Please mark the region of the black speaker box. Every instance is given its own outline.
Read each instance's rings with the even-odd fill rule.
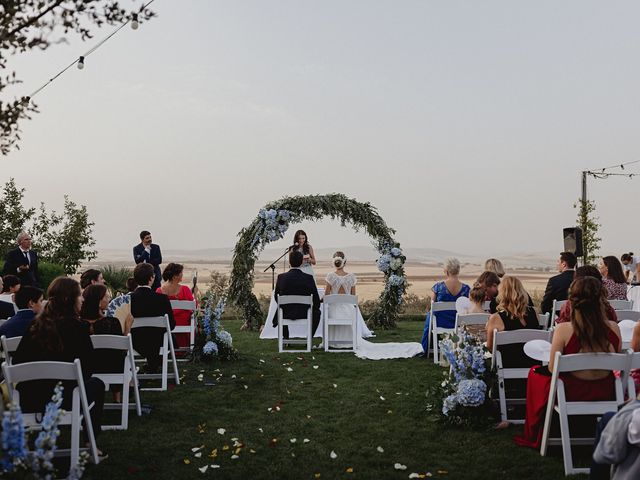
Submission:
[[[569,227],[563,229],[564,251],[574,253],[578,257],[583,257],[583,245],[582,232],[581,228],[577,227]]]

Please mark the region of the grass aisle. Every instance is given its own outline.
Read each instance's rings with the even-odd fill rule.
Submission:
[[[312,479],[316,478],[407,479],[411,473],[430,474],[435,478],[468,479],[515,478],[519,480],[564,478],[561,458],[541,458],[536,451],[516,447],[510,440],[517,427],[502,431],[475,432],[448,428],[436,422],[434,415],[425,411],[427,386],[441,379],[441,369],[422,358],[365,362],[349,354],[277,354],[276,340],[260,341],[256,332],[239,332],[240,322],[227,320],[223,324],[232,334],[240,356],[239,361],[206,365],[180,364],[185,384],[165,393],[143,392],[143,403],[153,404],[153,414],[140,418],[132,416],[127,432],[104,432],[99,443],[111,456],[101,465],[86,472],[89,478],[253,478]],[[396,331],[379,331],[377,341],[414,341],[422,335],[422,325],[418,322],[403,322]],[[220,465],[217,469],[209,467],[203,475],[198,469],[211,464]],[[395,463],[406,465],[406,470],[395,470]],[[244,446],[234,448],[234,438]],[[191,448],[204,446],[195,455]],[[332,450],[338,455],[335,459],[329,458]],[[218,456],[209,457],[216,448]],[[205,386],[212,380],[215,386]]]

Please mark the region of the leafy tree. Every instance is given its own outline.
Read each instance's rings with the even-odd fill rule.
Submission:
[[[574,208],[578,208],[577,221],[582,230],[583,248],[584,259],[585,265],[593,264],[598,257],[601,239],[598,235],[598,231],[600,226],[598,222],[598,218],[595,214],[595,202],[590,200],[584,201],[580,200],[578,203],[574,204]]]
[[[25,189],[16,188],[14,179],[10,179],[3,187],[0,199],[0,252],[2,256],[16,245],[15,241],[18,234],[21,230],[26,229],[31,233],[33,240],[33,248],[39,252],[40,258],[44,261],[62,266],[64,273],[71,274],[75,273],[83,260],[90,260],[96,257],[97,253],[93,248],[95,244],[92,231],[94,223],[90,221],[86,207],[75,203],[65,196],[64,210],[60,215],[54,211],[48,212],[43,202],[37,211],[33,208],[25,209],[22,204]]]
[[[65,42],[68,33],[75,33],[84,41],[93,38],[92,30],[106,25],[120,24],[132,17],[132,13],[121,7],[120,2],[115,0],[3,0],[0,9],[0,69],[5,70],[8,59],[13,55],[28,52],[35,49],[45,50],[54,44]],[[19,148],[20,133],[19,122],[30,119],[30,115],[38,112],[37,106],[31,102],[29,96],[22,96],[7,102],[0,101],[0,152],[5,156],[14,148]],[[0,94],[9,86],[21,83],[14,70],[4,76],[0,76]],[[155,13],[141,6],[135,14],[139,22],[150,19]]]
[[[35,213],[35,208],[25,209],[22,204],[25,189],[16,187],[15,181],[12,177],[4,186],[0,194],[0,251],[3,255],[10,249],[15,248],[17,235],[24,229],[26,225]]]

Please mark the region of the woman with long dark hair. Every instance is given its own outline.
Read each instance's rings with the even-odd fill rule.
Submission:
[[[567,354],[594,352],[620,352],[621,336],[617,323],[606,318],[606,293],[601,281],[591,276],[585,276],[574,280],[569,289],[569,299],[572,305],[570,321],[558,324],[554,332],[549,367],[532,367],[529,373],[527,384],[526,409],[524,435],[515,437],[514,440],[518,445],[539,448],[543,431],[543,425],[549,390],[556,352]],[[615,384],[612,372],[600,370],[583,370],[561,375],[568,401],[605,401],[615,398]]]
[[[615,256],[607,256],[602,258],[598,268],[602,276],[602,281],[607,291],[607,300],[627,300],[627,285],[626,280],[621,263]]]
[[[314,276],[313,265],[317,264],[316,263],[315,255],[311,244],[309,244],[307,234],[302,230],[297,230],[294,236],[294,242],[293,250],[300,251],[303,255],[303,262],[300,268],[303,272]]]
[[[13,358],[14,364],[38,361],[50,361],[73,362],[76,358],[80,360],[85,387],[89,403],[94,402],[94,406],[91,410],[91,419],[95,437],[100,431],[105,389],[104,382],[91,376],[94,371],[95,354],[87,325],[82,322],[79,315],[83,301],[79,283],[71,278],[57,277],[48,287],[48,300],[43,310],[34,320],[32,325],[20,342]],[[42,412],[52,395],[56,382],[52,380],[22,382],[18,386],[21,406],[24,412]],[[72,406],[72,394],[76,384],[71,381],[64,381],[63,408],[70,412]]]

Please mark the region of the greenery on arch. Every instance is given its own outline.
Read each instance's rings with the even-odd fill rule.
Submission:
[[[357,201],[342,194],[318,195],[285,197],[265,205],[249,225],[238,232],[239,239],[234,250],[231,279],[229,290],[229,298],[242,312],[246,328],[252,328],[261,324],[264,316],[259,303],[252,291],[254,282],[254,266],[259,254],[267,244],[282,238],[291,224],[307,221],[314,221],[327,217],[339,220],[343,226],[351,224],[356,231],[364,229],[374,242],[379,252],[378,267],[385,275],[385,286],[378,300],[376,308],[368,320],[373,326],[387,328],[394,327],[407,285],[404,269],[405,258],[398,243],[393,238],[395,231],[389,227],[371,204]]]

